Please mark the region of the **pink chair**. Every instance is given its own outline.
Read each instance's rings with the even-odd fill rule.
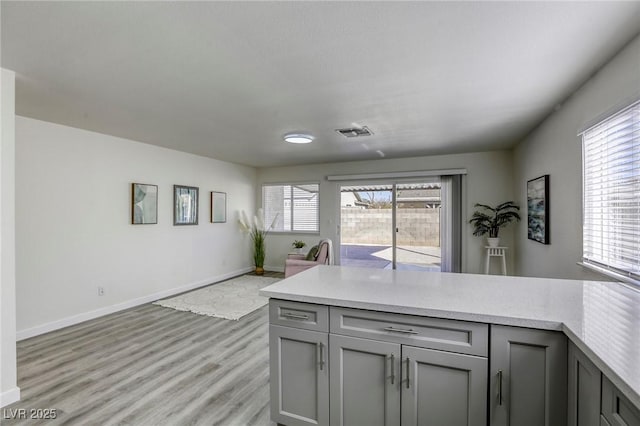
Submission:
[[[285,263],[285,278],[289,277],[303,271],[318,265],[325,264],[329,265],[333,264],[333,256],[332,243],[330,239],[322,239],[318,245],[318,252],[314,260],[296,259],[288,258]]]

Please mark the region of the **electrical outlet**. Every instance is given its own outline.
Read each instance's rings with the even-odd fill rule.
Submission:
[[[100,296],[104,296],[104,288],[102,287],[98,287],[98,295]]]

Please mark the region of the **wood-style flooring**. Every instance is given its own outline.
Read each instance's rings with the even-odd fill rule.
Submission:
[[[7,425],[37,424],[60,425],[272,425],[269,419],[268,310],[266,306],[235,322],[146,304],[137,307],[19,342],[17,346],[18,385],[21,389],[22,400],[1,410],[0,423]],[[56,420],[8,420],[17,409],[26,409],[27,418],[31,409],[56,409]],[[271,273],[267,276],[283,277],[283,274]]]

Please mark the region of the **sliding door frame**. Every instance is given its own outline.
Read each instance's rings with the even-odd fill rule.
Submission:
[[[338,249],[341,253],[342,239],[342,230],[341,199],[342,187],[346,186],[383,185],[391,185],[392,217],[392,269],[396,271],[397,265],[397,235],[398,231],[397,220],[397,186],[401,184],[416,183],[440,182],[440,176],[423,176],[421,177],[411,177],[391,179],[392,178],[386,178],[362,180],[352,180],[354,181],[342,180],[337,182],[337,202],[338,245]],[[342,256],[338,256],[339,262]]]

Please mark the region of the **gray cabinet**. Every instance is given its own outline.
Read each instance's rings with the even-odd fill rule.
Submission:
[[[329,425],[329,380],[327,356],[328,336],[327,332],[319,332],[274,325],[270,325],[269,336],[270,357],[271,405],[271,419],[275,422],[290,426],[311,425]]]
[[[601,372],[573,343],[569,343],[568,358],[568,426],[598,426],[601,424],[600,413],[601,389]]]
[[[602,415],[606,421],[602,424],[609,424],[612,426],[640,426],[640,409],[636,407],[612,384],[608,378],[603,376],[602,379],[602,394],[601,405]]]
[[[568,426],[640,426],[640,409],[632,404],[611,382],[573,343],[569,343],[568,360]]]
[[[490,403],[490,425],[495,426],[551,426],[567,424],[567,339],[562,333],[513,327],[491,325]]]
[[[332,426],[360,425],[409,426],[427,425],[472,426],[486,425],[487,358],[421,348],[393,343],[331,334],[329,342],[330,350],[330,406]]]
[[[406,346],[402,346],[403,379],[402,384],[402,406],[401,410],[402,426],[435,425],[460,426],[477,426],[486,425],[487,379],[487,359],[481,357]]]
[[[377,312],[350,308],[330,307],[330,333],[336,334],[390,342],[419,347],[486,357],[488,353],[488,325],[479,323],[392,313]]]
[[[399,344],[335,335],[331,334],[330,339],[330,406],[332,426],[358,425],[381,426],[400,426],[400,420],[400,348]]]
[[[329,328],[329,320],[328,316],[329,308],[328,306],[299,302],[287,301],[272,299],[269,304],[269,320],[270,324],[323,332],[328,332]]]

